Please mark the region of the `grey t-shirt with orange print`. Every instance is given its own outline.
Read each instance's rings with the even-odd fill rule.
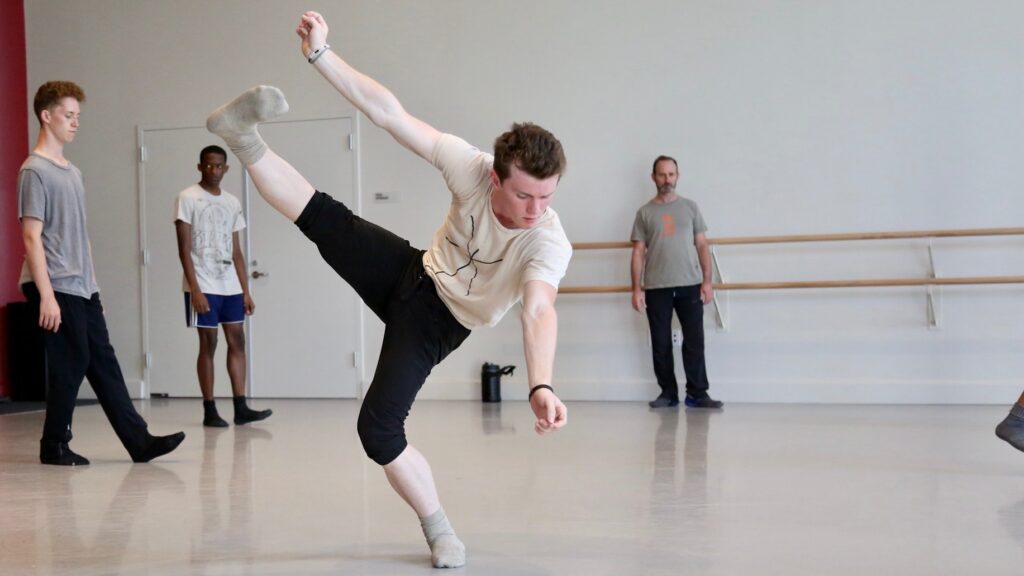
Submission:
[[[645,242],[647,250],[645,260],[643,283],[644,289],[652,289],[694,285],[702,283],[703,275],[694,241],[695,234],[706,232],[707,228],[696,201],[680,197],[674,201],[664,204],[651,201],[640,208],[637,212],[630,240]]]

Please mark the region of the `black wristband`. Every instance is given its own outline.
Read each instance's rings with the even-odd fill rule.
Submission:
[[[531,400],[535,392],[541,389],[545,389],[550,390],[553,394],[553,389],[550,385],[544,384],[540,384],[533,387],[530,391],[528,397],[528,401]]]

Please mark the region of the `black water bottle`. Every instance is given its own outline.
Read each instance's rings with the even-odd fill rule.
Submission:
[[[481,393],[482,401],[486,403],[501,402],[500,383],[501,375],[512,374],[516,366],[511,365],[502,367],[495,364],[485,362],[482,367],[481,372]]]

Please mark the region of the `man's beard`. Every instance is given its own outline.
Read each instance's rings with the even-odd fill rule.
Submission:
[[[662,186],[658,187],[658,195],[667,195],[673,193],[675,189],[675,185],[667,184]]]

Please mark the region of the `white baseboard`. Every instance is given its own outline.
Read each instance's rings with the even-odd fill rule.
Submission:
[[[712,396],[727,402],[768,403],[844,404],[946,404],[951,405],[974,404],[1012,404],[1020,395],[1024,383],[1017,381],[973,381],[963,382],[941,381],[785,381],[719,381],[712,383]],[[566,401],[649,401],[657,395],[659,389],[652,380],[622,382],[566,381],[556,382],[554,386],[560,398]],[[417,397],[425,399],[466,400],[481,400],[480,381],[428,380]],[[525,400],[528,392],[525,382],[516,379],[501,382],[501,395],[503,400]]]
[[[130,380],[126,381],[126,385],[129,395],[132,399],[149,399],[149,392],[144,381],[140,379],[141,380]]]
[[[937,404],[942,405],[985,404],[1010,405],[1021,395],[1022,383],[1018,381],[891,381],[887,382],[850,380],[826,382],[794,381],[781,382],[763,381],[754,382],[748,381],[718,382],[715,386],[719,396],[726,400],[761,403],[815,403],[838,404]]]

